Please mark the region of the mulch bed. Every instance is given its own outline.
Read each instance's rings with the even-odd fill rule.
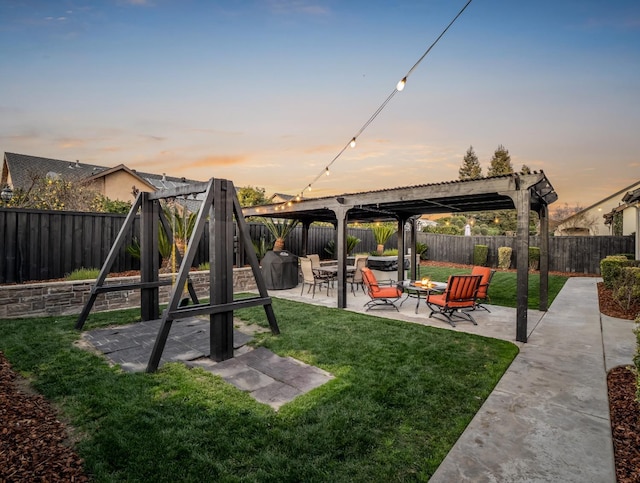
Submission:
[[[67,436],[64,425],[58,420],[56,412],[47,400],[41,395],[20,390],[17,376],[2,352],[0,353],[0,482],[85,482],[89,481],[83,470],[82,461],[67,443]]]
[[[0,482],[40,481],[45,482],[85,482],[89,480],[82,467],[82,461],[68,445],[67,433],[64,426],[57,418],[56,410],[43,397],[28,390],[28,384],[15,374],[5,356],[0,351]],[[640,483],[640,405],[636,399],[636,374],[631,368],[619,367],[609,371],[607,382],[608,386],[616,468],[618,483]],[[632,320],[640,310],[637,306],[625,311],[613,298],[609,290],[598,284],[600,311],[610,316]]]

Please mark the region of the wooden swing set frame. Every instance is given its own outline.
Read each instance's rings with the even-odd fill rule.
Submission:
[[[258,261],[234,186],[230,180],[211,178],[208,182],[191,184],[150,193],[140,191],[102,267],[89,298],[77,320],[74,328],[81,330],[99,294],[103,293],[136,289],[141,289],[141,318],[145,321],[161,319],[161,324],[146,368],[146,372],[155,372],[159,365],[173,321],[189,317],[210,315],[210,357],[217,362],[233,358],[233,310],[263,305],[272,333],[279,334],[279,329]],[[174,233],[160,206],[160,201],[200,194],[205,193],[198,212],[194,228],[183,257],[175,249],[181,264],[175,280],[159,281],[158,230],[160,222],[171,245],[175,246]],[[139,210],[141,214],[140,244],[141,264],[141,282],[115,285],[105,284],[106,278],[125,241]],[[233,300],[233,287],[234,215],[238,230],[238,243],[243,244],[260,294],[255,297]],[[209,252],[210,268],[209,303],[199,303],[189,277],[189,271],[194,259],[207,222],[209,218]],[[173,284],[167,307],[160,318],[159,299],[159,286]],[[185,305],[181,300],[185,283],[193,305]]]

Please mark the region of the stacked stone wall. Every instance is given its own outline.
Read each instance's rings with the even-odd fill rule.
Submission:
[[[71,281],[10,285],[0,286],[0,318],[14,318],[79,314],[89,298],[91,289],[96,280],[86,280],[82,281]],[[99,294],[92,310],[96,312],[136,307],[140,307],[140,289],[108,292]],[[257,288],[251,268],[235,268],[233,280],[234,284],[234,292],[248,291]],[[198,298],[209,298],[209,271],[200,271],[189,273]],[[107,278],[105,285],[134,283],[140,280],[139,276],[131,277]],[[167,303],[172,286],[168,285],[160,287],[159,291],[160,303]],[[159,279],[164,280],[172,279],[172,274],[162,274]]]

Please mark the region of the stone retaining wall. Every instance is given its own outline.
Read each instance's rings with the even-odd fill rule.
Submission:
[[[0,318],[12,318],[79,314],[89,298],[91,288],[96,280],[40,283],[0,286]],[[92,310],[94,312],[136,307],[140,306],[140,289],[103,293],[98,296]],[[234,292],[240,292],[257,288],[251,267],[244,268],[234,268]],[[209,294],[209,271],[200,271],[189,273],[198,298],[207,298]],[[139,276],[131,277],[107,278],[105,285],[120,284],[127,284],[139,281]],[[161,303],[167,303],[171,286],[159,287]],[[172,274],[162,274],[159,279],[170,279]]]

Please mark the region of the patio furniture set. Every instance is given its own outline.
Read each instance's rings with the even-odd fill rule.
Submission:
[[[451,275],[446,283],[432,281],[427,278],[420,280],[406,280],[396,281],[392,280],[378,281],[373,271],[367,267],[367,256],[356,256],[353,265],[347,265],[347,282],[351,284],[351,290],[354,295],[360,286],[370,299],[364,304],[367,311],[373,308],[388,307],[397,310],[410,298],[416,298],[415,314],[417,314],[422,299],[431,311],[429,317],[440,318],[455,327],[455,321],[464,320],[477,324],[470,312],[479,309],[490,311],[484,304],[489,300],[488,291],[490,283],[495,271],[487,267],[474,266],[469,275]],[[307,293],[312,292],[313,298],[317,287],[327,286],[327,296],[336,279],[337,265],[321,265],[318,254],[314,254],[299,258],[302,275],[301,296],[308,285]]]

